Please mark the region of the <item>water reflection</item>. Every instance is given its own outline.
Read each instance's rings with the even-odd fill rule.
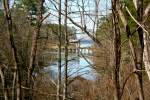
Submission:
[[[69,77],[71,77],[80,76],[90,80],[94,80],[96,77],[96,73],[94,69],[92,68],[88,62],[89,62],[92,64],[91,60],[87,59],[89,61],[87,62],[84,58],[79,57],[79,58],[74,59],[70,61],[69,60],[68,67],[68,73]],[[44,68],[46,69],[46,72],[50,72],[51,73],[51,77],[54,79],[58,78],[57,77],[58,69],[57,61],[56,63],[54,63],[48,67]],[[64,68],[63,64],[64,66],[64,60],[62,63],[62,77],[64,73]]]
[[[69,54],[68,70],[68,76],[71,77],[81,76],[82,77],[89,80],[93,80],[97,78],[96,77],[97,75],[95,70],[89,65],[93,64],[92,59],[91,61],[90,56],[89,58],[87,54],[86,57],[86,59],[82,57],[80,57],[76,54],[71,54],[70,56]],[[50,76],[54,79],[58,78],[57,77],[58,69],[58,62],[54,62],[54,63],[47,67],[45,67],[45,71],[50,73]],[[87,40],[85,41],[81,41],[81,47],[91,47],[93,43],[92,41],[87,41]],[[64,76],[64,61],[62,61],[62,76]]]

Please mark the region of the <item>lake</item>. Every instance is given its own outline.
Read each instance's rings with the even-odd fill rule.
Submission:
[[[70,55],[69,54],[68,71],[68,75],[69,77],[73,77],[80,76],[88,80],[92,80],[96,79],[97,75],[96,70],[92,68],[93,67],[89,65],[93,64],[91,55],[86,55],[85,58],[81,56],[79,56],[75,53]],[[57,79],[58,67],[58,62],[56,61],[57,62],[53,62],[50,66],[46,67],[45,66],[45,71],[49,73],[50,73],[51,78],[53,79]],[[83,40],[81,41],[80,42],[80,47],[91,47],[93,45],[93,41],[89,40]],[[64,76],[64,62],[62,59],[62,76]]]

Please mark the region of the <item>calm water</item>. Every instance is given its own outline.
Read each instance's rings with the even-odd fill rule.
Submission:
[[[82,77],[89,80],[93,80],[95,79],[97,75],[95,70],[89,65],[91,64],[93,64],[91,57],[88,57],[88,55],[86,55],[86,60],[87,58],[88,62],[83,58],[82,57],[78,57],[77,54],[71,54],[73,55],[69,55],[69,60],[70,60],[68,64],[68,75],[71,77],[81,76]],[[56,61],[57,62],[53,62],[53,64],[49,65],[51,66],[45,67],[46,72],[49,72],[51,77],[54,79],[58,78],[57,77],[58,69],[58,62]],[[93,45],[93,42],[92,41],[84,40],[80,42],[80,46],[83,47],[89,47]],[[64,61],[62,61],[62,75],[63,77],[64,69]],[[90,61],[90,64],[89,63]]]
[[[91,40],[81,40],[80,42],[80,46],[83,47],[91,47],[93,45],[93,41]]]

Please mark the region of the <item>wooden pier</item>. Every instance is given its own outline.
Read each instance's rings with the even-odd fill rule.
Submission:
[[[68,53],[72,54],[75,53],[80,53],[88,55],[88,54],[92,54],[92,48],[90,47],[79,47],[81,48],[75,47],[70,47],[72,48],[68,48]],[[49,53],[57,54],[58,52],[58,47],[56,48],[51,48],[49,51]],[[63,46],[61,50],[62,54],[65,52],[65,48]]]
[[[71,54],[75,53],[80,54],[81,53],[87,55],[91,55],[92,53],[92,48],[90,47],[80,47],[80,42],[78,41],[72,40],[74,41],[70,41],[68,47],[68,53]],[[51,44],[49,47],[49,51],[48,49],[49,53],[53,54],[57,54],[59,49],[58,45],[56,44]],[[65,47],[63,46],[62,45],[61,50],[61,51],[63,55],[65,51]]]

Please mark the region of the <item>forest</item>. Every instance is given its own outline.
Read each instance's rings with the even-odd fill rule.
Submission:
[[[150,0],[0,0],[0,100],[150,100],[150,91],[149,93],[150,85]]]

